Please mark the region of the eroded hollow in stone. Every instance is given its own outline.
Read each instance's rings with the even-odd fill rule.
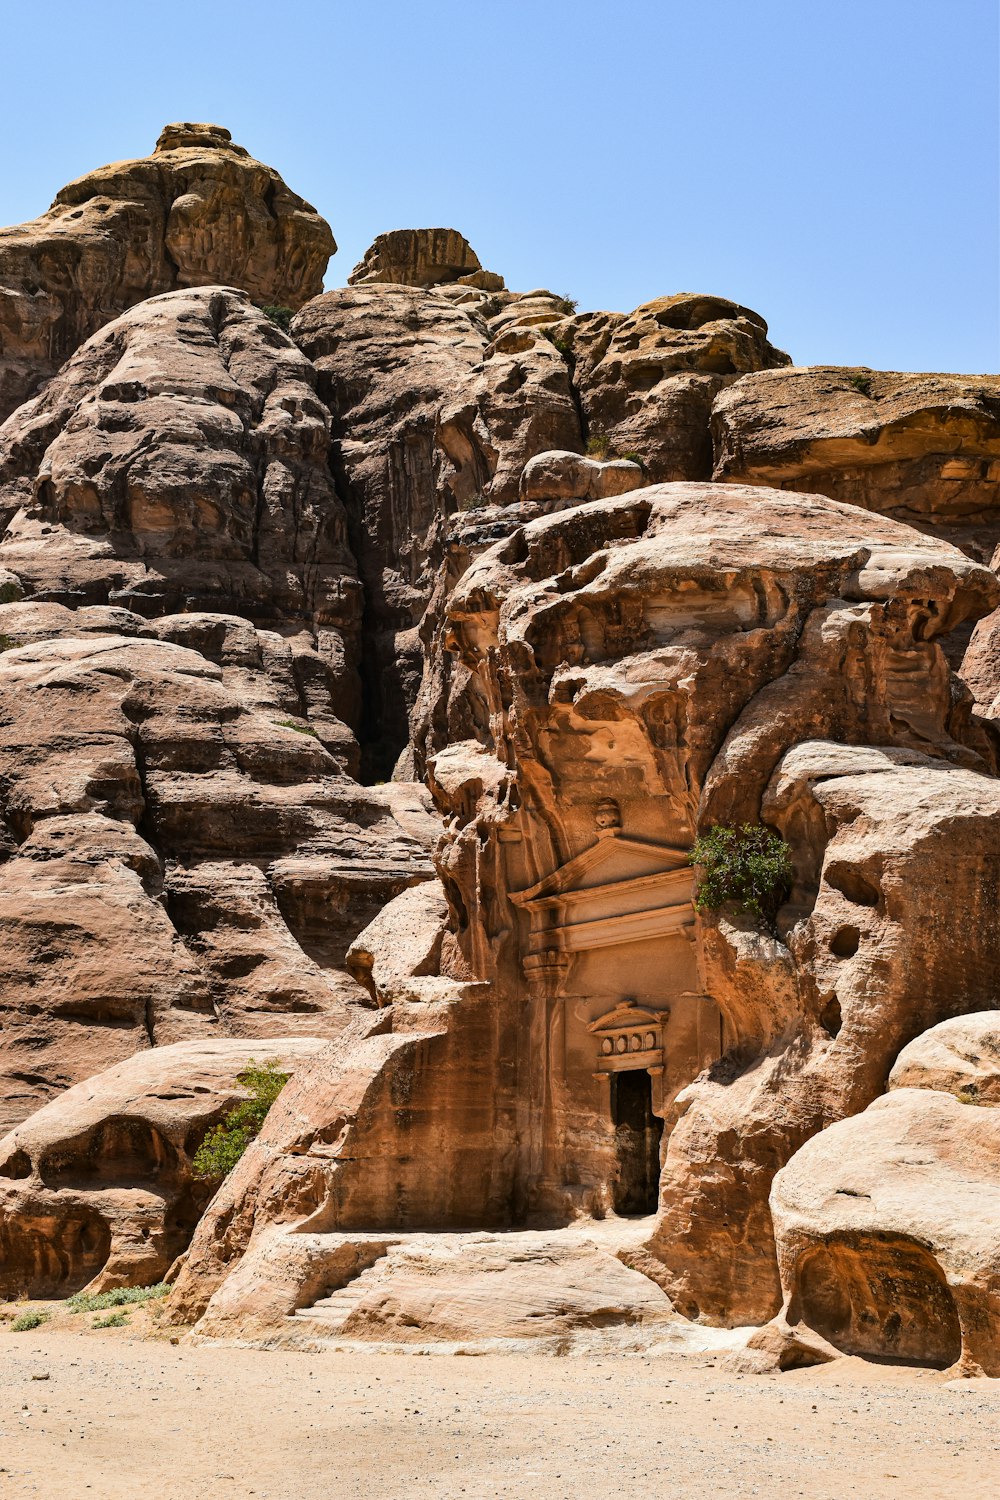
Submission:
[[[89,1186],[95,1180],[107,1185],[154,1182],[162,1175],[177,1174],[177,1152],[158,1130],[142,1119],[114,1118],[102,1122],[87,1139],[50,1151],[40,1165],[40,1175],[47,1187],[55,1189]]]
[[[903,1361],[945,1368],[955,1363],[961,1355],[961,1330],[953,1297],[938,1263],[922,1247],[900,1237],[858,1234],[830,1240],[804,1256],[798,1268],[797,1289],[798,1316],[808,1325],[845,1353],[871,1358]]]
[[[848,958],[853,956],[857,953],[860,943],[860,931],[856,926],[848,925],[839,929],[833,936],[830,942],[830,950],[833,955],[840,958]]]
[[[79,1213],[68,1213],[57,1221],[51,1216],[26,1215],[19,1221],[8,1221],[0,1226],[0,1294],[9,1297],[25,1294],[37,1298],[70,1296],[85,1286],[105,1267],[110,1251],[110,1229],[96,1213],[81,1209]]]
[[[879,887],[856,867],[845,863],[830,863],[824,871],[824,877],[827,883],[854,904],[869,907],[877,907],[880,897]]]
[[[831,1038],[836,1038],[842,1026],[842,1013],[840,1003],[835,992],[825,1003],[820,1013],[820,1022],[824,1029]]]

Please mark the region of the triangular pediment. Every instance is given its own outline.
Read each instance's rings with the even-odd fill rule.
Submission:
[[[591,1023],[588,1028],[589,1032],[597,1035],[616,1032],[631,1027],[646,1027],[662,1025],[666,1017],[664,1012],[654,1013],[633,1003],[624,1002]]]
[[[511,895],[512,901],[520,907],[537,900],[612,885],[690,868],[686,850],[625,835],[617,828],[599,834],[594,844],[529,888]]]

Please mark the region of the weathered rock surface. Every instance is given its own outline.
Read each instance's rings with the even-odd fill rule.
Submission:
[[[434,823],[407,789],[358,787],[288,702],[260,664],[260,643],[249,623],[191,616],[149,622],[130,617],[136,636],[73,633],[76,616],[101,615],[98,609],[59,612],[49,638],[0,653],[0,748],[6,863],[0,865],[3,1045],[0,1052],[4,1125],[14,1124],[53,1093],[140,1049],[221,1030],[239,1035],[336,1034],[355,1003],[371,1003],[344,967],[346,948],[368,920],[400,889],[427,876]],[[183,634],[231,638],[218,663],[188,646],[140,634],[174,626]],[[18,610],[37,626],[39,611],[58,606],[4,605],[6,628],[16,633]]]
[[[332,239],[323,221],[215,126],[168,126],[153,157],[108,168],[66,188],[47,216],[0,235],[0,410],[21,402],[0,433],[0,1129],[0,1290],[151,1280],[187,1245],[168,1315],[207,1334],[444,1347],[648,1348],[685,1317],[729,1325],[772,1318],[747,1356],[784,1365],[848,1349],[1000,1371],[996,1247],[970,1207],[996,1194],[991,1109],[997,1095],[1000,863],[1000,585],[986,564],[1000,538],[1000,380],[790,368],[757,313],[721,298],[678,294],[626,313],[587,313],[543,288],[511,293],[452,229],[380,235],[344,290],[317,295]],[[732,910],[694,914],[691,841],[712,825],[762,821],[788,840],[796,879],[772,931]],[[271,1056],[276,1046],[304,1054],[262,1133],[212,1200],[190,1181],[190,1151],[233,1096],[221,1049]]]
[[[907,1042],[943,1018],[983,1009],[1000,979],[1000,931],[994,917],[1000,849],[1000,782],[906,751],[805,743],[787,752],[774,775],[763,808],[765,819],[785,835],[800,860],[798,884],[778,924],[784,943],[722,918],[704,923],[705,984],[724,1012],[732,1045],[720,1063],[683,1095],[684,1112],[670,1139],[664,1166],[663,1217],[654,1240],[672,1275],[666,1284],[680,1311],[714,1321],[752,1323],[774,1314],[780,1302],[768,1196],[773,1174],[804,1142],[834,1121],[862,1110],[883,1091],[894,1060]]]
[[[358,764],[360,586],[327,456],[330,418],[314,392],[315,371],[299,350],[241,291],[208,288],[168,293],[132,309],[86,343],[39,397],[23,406],[0,432],[0,500],[8,526],[0,546],[17,564],[6,576],[0,681],[3,794],[3,1124],[15,1123],[52,1093],[137,1050],[215,1031],[259,1037],[274,1029],[334,1035],[368,995],[343,967],[349,943],[392,895],[428,874],[435,823],[414,792],[401,787],[364,790],[346,774]]]
[[[532,1349],[553,1354],[642,1350],[678,1341],[678,1321],[659,1287],[620,1258],[630,1237],[626,1226],[588,1225],[573,1231],[469,1232],[376,1237],[362,1234],[280,1234],[261,1244],[224,1285],[198,1326],[199,1337],[263,1336],[303,1348],[366,1346],[452,1349],[457,1352],[524,1352]]]
[[[923,1033],[901,1051],[889,1076],[888,1088],[925,1088],[953,1094],[964,1104],[1000,1104],[1000,1011],[993,1010],[963,1015],[945,1021]]]
[[[539,454],[529,460],[522,471],[519,487],[519,496],[523,502],[562,500],[602,500],[643,487],[645,482],[641,466],[627,460],[602,461],[570,452],[556,450]]]
[[[861,1114],[832,1126],[807,1142],[776,1177],[771,1199],[784,1302],[781,1321],[790,1331],[804,1326],[841,1352],[899,1359],[1000,1377],[1000,1111],[958,1102],[950,1093],[901,1087],[875,1102]]]
[[[644,1264],[687,1311],[718,1321],[768,1316],[777,1304],[777,1270],[766,1200],[773,1173],[812,1131],[876,1096],[901,1045],[947,1012],[978,1008],[1000,972],[995,926],[972,915],[975,938],[935,956],[920,948],[911,913],[927,906],[927,877],[952,850],[961,860],[958,899],[985,918],[1000,840],[1000,784],[985,774],[988,749],[941,655],[938,634],[993,605],[998,585],[990,573],[941,543],[825,499],[710,485],[671,485],[565,510],[518,529],[474,560],[444,605],[452,642],[468,673],[462,694],[479,702],[467,742],[441,745],[429,760],[429,781],[447,824],[438,860],[455,936],[435,978],[425,942],[406,944],[408,974],[386,967],[377,1022],[343,1034],[291,1088],[199,1227],[173,1303],[177,1319],[196,1317],[213,1297],[207,1328],[247,1318],[273,1252],[307,1305],[323,1286],[322,1249],[360,1232],[516,1224],[533,1215],[561,1224],[581,1213],[656,1212]],[[685,852],[701,819],[755,820],[762,814],[786,826],[803,863],[786,944],[711,924],[698,965]],[[800,834],[812,797],[821,800],[829,875],[848,859],[830,833],[842,817],[845,843],[872,824],[871,843],[892,902],[885,916],[862,903],[871,943],[839,885],[817,895],[816,829]],[[634,1127],[615,1122],[620,1037],[634,1077],[656,1081],[639,1161]],[[390,953],[390,916],[356,941],[377,982],[377,953]],[[857,743],[806,748],[801,768],[791,763],[797,744],[816,732]],[[717,1091],[734,1102],[725,1131],[710,1124]],[[294,1225],[295,1248],[272,1249],[274,1224]],[[765,1072],[773,1078],[761,1100],[751,1086]],[[656,1141],[668,1138],[662,1187]],[[693,1081],[723,1051],[721,1071]]]
[[[468,241],[454,229],[434,228],[430,229],[395,230],[378,236],[348,279],[350,285],[362,285],[389,282],[408,286],[429,287],[454,283],[473,286],[486,291],[503,290],[503,278],[494,273],[485,271]]]
[[[469,291],[469,304],[449,299],[443,291],[389,285],[356,287],[327,293],[310,303],[294,321],[293,335],[319,371],[319,390],[333,417],[333,468],[350,517],[350,531],[366,596],[364,677],[368,689],[367,764],[372,774],[388,775],[408,739],[408,719],[421,681],[423,659],[417,630],[433,587],[436,524],[454,511],[484,501],[501,504],[516,500],[521,473],[528,459],[547,449],[583,446],[565,360],[543,335],[530,327],[492,339],[492,325],[482,316],[483,294]]]
[[[0,1140],[0,1295],[65,1296],[90,1285],[94,1291],[160,1281],[183,1250],[215,1185],[192,1178],[192,1159],[206,1133],[246,1094],[236,1077],[251,1062],[272,1062],[291,1074],[325,1044],[321,1040],[304,1037],[254,1041],[223,1039],[189,1041],[147,1050],[67,1090]]]
[[[973,694],[978,712],[986,719],[1000,719],[1000,609],[978,622],[973,631],[958,671],[961,678]],[[997,559],[994,557],[993,568],[997,572]]]
[[[302,698],[314,696],[319,729],[324,719],[335,739],[358,720],[357,639],[361,611],[360,588],[347,540],[345,516],[327,467],[329,420],[314,391],[315,372],[293,343],[239,292],[215,288],[170,293],[134,308],[89,340],[39,398],[22,407],[0,431],[0,508],[7,523],[0,556],[32,598],[69,605],[117,605],[150,617],[184,610],[235,613],[286,633]]]
[[[821,859],[836,823],[832,776],[873,768],[871,854],[859,849],[850,864],[892,853],[907,864],[911,899],[882,936],[901,947],[899,961],[873,971],[849,962],[856,923],[850,898],[805,866],[789,945],[708,927],[697,976],[677,949],[652,944],[659,1007],[671,996],[671,1025],[682,1023],[686,1004],[707,1018],[712,1002],[722,1014],[723,1072],[677,1098],[684,1116],[670,1137],[663,1172],[662,1222],[651,1244],[681,1310],[736,1322],[768,1315],[778,1295],[767,1207],[770,1174],[813,1130],[875,1097],[901,1044],[946,1013],[983,1007],[997,975],[997,934],[989,919],[1000,800],[988,770],[990,752],[949,672],[936,640],[965,615],[990,607],[996,585],[987,571],[916,532],[819,500],[721,486],[658,487],[535,522],[473,563],[446,606],[452,637],[477,692],[476,742],[449,746],[430,759],[430,783],[451,827],[439,864],[459,919],[458,936],[472,973],[513,995],[533,985],[538,1078],[520,1091],[538,1100],[541,1159],[533,1182],[540,1206],[565,1201],[564,1177],[614,1176],[614,1156],[599,1129],[604,1110],[595,1095],[585,1127],[582,1071],[594,1071],[584,1041],[542,1040],[570,1034],[570,997],[584,988],[598,1016],[617,993],[643,1004],[641,970],[621,960],[575,974],[570,908],[557,901],[558,884],[531,886],[532,872],[572,870],[594,840],[595,810],[610,801],[625,836],[656,842],[669,871],[670,850],[689,847],[697,826],[767,819],[785,828],[786,808],[767,788],[784,754],[812,735],[893,749],[888,756],[819,746],[815,823],[788,829],[793,848]],[[904,956],[941,880],[942,858],[962,882],[960,900],[982,917],[952,950],[937,933],[925,963]],[[507,902],[526,887],[552,903],[536,937],[519,928]],[[666,1129],[683,1076],[664,1078]],[[812,1048],[828,1062],[822,1087],[806,1060]],[[679,1039],[665,1056],[698,1059],[698,1047]]]
[[[221,283],[242,288],[257,302],[296,308],[320,291],[328,259],[337,248],[328,225],[307,202],[292,192],[274,170],[256,161],[221,126],[179,123],[164,128],[152,157],[116,163],[93,172],[62,188],[49,211],[30,223],[0,230],[0,421],[50,376],[85,339],[126,309],[148,297],[177,288]]]
[[[717,394],[745,373],[788,364],[790,358],[767,342],[767,323],[755,312],[722,298],[683,293],[654,300],[627,314],[582,314],[558,334],[570,342],[574,359],[574,382],[579,392],[590,438],[606,440],[611,456],[639,456],[651,481],[708,479],[711,471],[710,411]]]
[[[953,542],[981,561],[989,561],[1000,539],[1000,377],[885,372],[831,367],[768,370],[748,375],[717,396],[712,415],[716,478],[819,493],[888,515]]]

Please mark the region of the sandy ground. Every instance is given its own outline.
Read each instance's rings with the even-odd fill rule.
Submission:
[[[522,1497],[526,1500],[713,1499],[721,1495],[840,1500],[844,1497],[994,1500],[1000,1490],[1000,1381],[950,1382],[938,1375],[841,1361],[823,1368],[768,1377],[729,1374],[709,1356],[580,1358],[271,1352],[138,1339],[131,1330],[44,1329],[0,1333],[0,1496],[71,1500],[178,1500],[254,1496],[280,1500],[386,1500]]]

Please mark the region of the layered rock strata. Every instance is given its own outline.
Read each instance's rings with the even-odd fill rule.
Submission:
[[[212,288],[169,293],[133,308],[86,343],[45,390],[0,428],[0,497],[7,525],[0,547],[7,561],[0,680],[3,836],[4,1124],[15,1123],[54,1092],[135,1051],[217,1031],[260,1037],[273,1029],[333,1035],[367,994],[343,967],[349,943],[386,901],[414,880],[427,879],[436,827],[414,788],[361,788],[351,777],[359,762],[361,588],[327,457],[330,418],[315,393],[315,370],[289,338],[240,291]]]
[[[712,415],[716,478],[819,493],[887,515],[946,539],[987,564],[1000,541],[1000,377],[904,373],[830,367],[767,370],[749,375],[716,397]]]

